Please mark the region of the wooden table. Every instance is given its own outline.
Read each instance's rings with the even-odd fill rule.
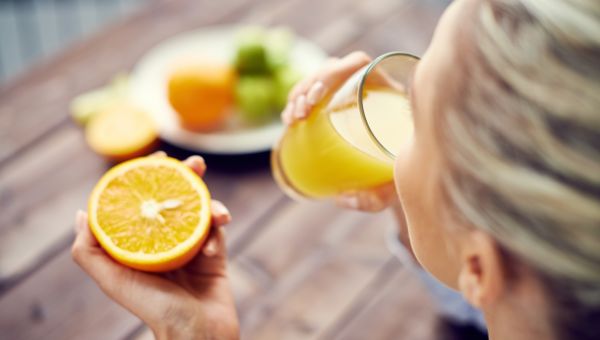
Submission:
[[[221,0],[154,0],[140,12],[81,43],[0,89],[0,339],[132,339],[151,338],[151,334],[138,319],[107,298],[71,260],[69,247],[73,240],[73,216],[76,209],[84,207],[89,192],[108,165],[85,146],[81,130],[68,117],[68,102],[74,95],[105,83],[117,72],[130,69],[144,52],[160,41],[176,33],[204,26],[233,23],[289,25],[301,35],[313,40],[333,55],[341,55],[358,48],[375,55],[391,50],[402,50],[421,55],[428,44],[434,26],[444,6],[437,1],[409,0],[295,0],[279,1]],[[296,203],[286,198],[273,182],[268,166],[265,154],[233,159],[210,157],[207,182],[215,198],[227,203],[235,217],[228,234],[231,277],[240,314],[244,339],[433,339],[435,314],[426,294],[412,274],[401,266],[385,247],[384,228],[395,222],[389,213],[373,215],[342,211],[330,204]],[[169,153],[185,158],[187,152],[164,144]]]

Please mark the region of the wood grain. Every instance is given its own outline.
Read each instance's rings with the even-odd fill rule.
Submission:
[[[314,339],[349,306],[354,298],[373,277],[390,256],[383,243],[382,229],[377,226],[386,223],[394,223],[389,215],[375,216],[349,221],[343,212],[337,221],[327,225],[327,229],[315,234],[309,230],[312,239],[306,237],[295,251],[296,259],[288,257],[288,261],[281,266],[281,272],[274,277],[276,284],[263,295],[258,295],[253,302],[241,308],[243,333],[251,339]],[[260,257],[262,263],[277,261],[272,254],[280,254],[288,244],[283,243],[269,248],[262,247],[256,250],[257,254],[249,251],[247,256]]]
[[[81,133],[74,124],[67,121],[40,142],[25,150],[0,169],[0,202],[5,212],[0,219],[0,247],[0,290],[35,267],[42,260],[56,251],[58,244],[64,246],[72,225],[72,211],[85,206],[86,192],[90,191],[94,183],[106,169],[106,165],[89,151],[84,144]],[[307,3],[300,1],[293,1],[271,6],[266,2],[257,7],[263,11],[243,13],[241,21],[265,24],[280,24],[295,16],[299,9],[306,7]],[[328,14],[321,17],[324,25],[330,24],[334,27],[340,27],[339,22],[347,22],[348,18],[354,18],[356,13],[348,10],[348,3],[334,2],[339,5],[324,8],[323,12]],[[324,36],[312,27],[295,29],[309,35],[314,34],[322,44],[329,45],[334,42],[338,44],[347,42],[356,37],[357,32],[346,33],[342,30],[335,29]],[[227,196],[236,201],[226,202],[233,207],[235,216],[246,216],[243,201],[253,199],[255,186],[241,187],[240,196]],[[223,180],[214,184],[216,198],[224,199],[223,192],[229,190],[230,186],[221,183],[235,183],[238,177],[225,176]],[[275,202],[280,198],[269,194],[278,190],[265,191],[264,205],[268,207],[269,202]],[[340,13],[344,7],[348,16],[340,15],[339,19],[331,21],[325,19],[333,17],[333,13]],[[29,251],[23,255],[21,249],[25,244],[29,244]],[[55,106],[54,114],[63,115]],[[209,172],[208,180],[210,185],[211,176]],[[267,6],[271,11],[264,11]],[[32,238],[32,234],[40,236]],[[332,33],[337,33],[337,39]]]
[[[145,339],[153,337],[139,320],[108,299],[71,261],[68,247],[72,240],[73,212],[84,205],[88,191],[108,166],[84,146],[81,131],[67,119],[67,103],[73,95],[106,82],[116,71],[129,69],[150,46],[172,34],[201,26],[225,23],[287,24],[304,36],[315,41],[330,53],[339,55],[359,48],[374,54],[394,49],[403,49],[422,54],[442,7],[429,2],[410,0],[380,0],[373,2],[350,0],[323,2],[316,0],[265,1],[233,0],[221,2],[205,0],[157,0],[150,8],[93,37],[0,89],[0,226],[0,338],[21,339],[41,338],[52,339],[90,338],[107,339]],[[415,278],[396,264],[383,245],[381,226],[393,222],[389,214],[371,215],[342,211],[329,204],[298,204],[287,199],[275,185],[266,165],[246,166],[250,170],[233,172],[210,167],[206,180],[215,198],[226,202],[234,217],[228,235],[232,283],[245,334],[249,339],[316,338],[386,339],[398,334],[407,334],[417,339],[431,339],[432,308]],[[174,149],[180,155],[187,155],[185,151]]]
[[[407,269],[399,269],[381,272],[382,280],[374,280],[374,284],[364,290],[352,307],[348,309],[347,314],[331,327],[320,339],[353,340],[371,339],[375,340],[396,339],[427,340],[440,339],[437,329],[438,316],[429,297],[415,275]],[[396,263],[396,259],[391,259]]]
[[[78,338],[95,339],[118,339],[140,322],[134,316],[110,300],[97,287],[73,262],[69,253],[65,251],[55,258],[12,291],[0,298],[0,327],[3,339],[74,339]]]

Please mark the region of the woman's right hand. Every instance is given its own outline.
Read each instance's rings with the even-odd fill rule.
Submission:
[[[334,92],[338,87],[358,70],[370,63],[372,59],[363,51],[355,51],[342,58],[330,58],[319,71],[297,83],[288,96],[288,103],[281,116],[284,123],[289,126],[308,117],[313,107],[324,98]],[[369,190],[346,192],[336,197],[336,204],[346,208],[371,212],[380,211],[396,203],[398,199],[393,182],[390,182]]]
[[[87,213],[78,211],[76,218],[76,238],[72,247],[72,255],[75,261],[98,285],[108,296],[144,321],[153,332],[156,339],[239,339],[239,325],[226,268],[227,258],[224,227],[231,219],[229,212],[223,204],[213,200],[211,204],[212,216],[212,227],[209,237],[198,254],[182,268],[164,274],[153,274],[132,269],[114,261],[101,247],[88,226]],[[198,156],[192,156],[184,162],[201,177],[207,168],[203,159]],[[152,157],[165,157],[164,152],[157,152]]]

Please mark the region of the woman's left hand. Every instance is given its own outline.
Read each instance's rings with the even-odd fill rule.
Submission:
[[[212,230],[201,251],[183,268],[163,274],[153,274],[132,269],[115,262],[100,246],[89,228],[86,213],[79,211],[76,217],[76,238],[72,247],[72,257],[108,296],[126,308],[145,322],[153,331],[157,339],[239,339],[239,329],[238,320],[226,270],[225,230],[223,226],[230,221],[230,215],[224,205],[217,201],[213,201],[211,206],[212,210]],[[202,176],[206,167],[202,158],[194,155],[185,161],[198,175]]]

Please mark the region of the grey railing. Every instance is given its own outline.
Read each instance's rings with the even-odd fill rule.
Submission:
[[[51,55],[64,48],[73,42],[95,31],[144,4],[145,0],[0,0],[0,84],[14,77],[25,70],[31,65]]]

